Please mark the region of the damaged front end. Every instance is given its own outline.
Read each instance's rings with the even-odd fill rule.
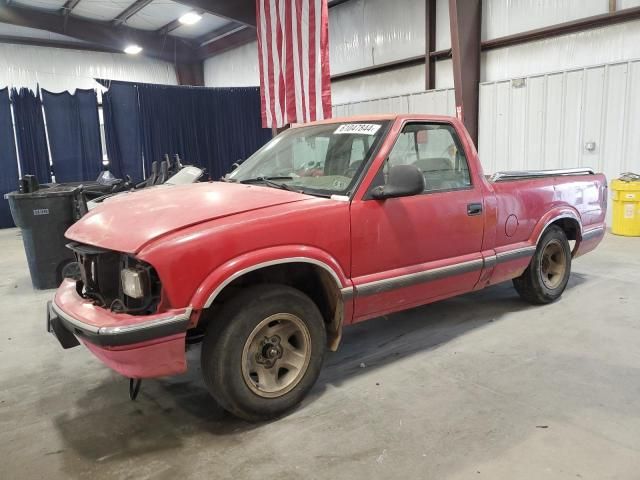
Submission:
[[[79,243],[72,243],[68,246],[75,252],[78,266],[75,277],[65,279],[58,289],[54,299],[47,307],[47,330],[54,334],[63,348],[72,348],[82,342],[96,356],[112,369],[130,378],[146,378],[177,374],[186,371],[185,349],[186,333],[191,315],[191,308],[174,309],[164,304],[160,279],[152,266],[136,259],[129,255]]]
[[[66,246],[75,252],[80,277],[76,279],[76,287],[78,294],[84,298],[92,300],[97,305],[115,312],[136,315],[149,315],[157,312],[160,304],[162,288],[159,278],[153,267],[128,255],[88,245],[72,242]]]

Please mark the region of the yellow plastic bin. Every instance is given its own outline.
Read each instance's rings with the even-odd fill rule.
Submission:
[[[617,235],[632,236],[640,236],[640,175],[628,173],[622,175],[619,179],[612,180],[611,186],[613,209],[613,222],[611,232]]]

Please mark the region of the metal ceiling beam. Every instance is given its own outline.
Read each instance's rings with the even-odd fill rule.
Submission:
[[[154,0],[137,0],[130,5],[113,19],[112,23],[117,26],[122,24],[126,22],[130,18],[151,3]]]
[[[237,25],[228,27],[229,31],[225,33],[226,28],[222,27],[211,34],[206,35],[212,37],[201,45],[197,52],[197,57],[201,59],[205,59],[228,50],[247,44],[257,39],[256,30],[252,28],[247,27],[237,30],[242,27]],[[213,35],[218,32],[216,36]]]
[[[60,10],[63,15],[69,15],[73,9],[77,6],[80,1],[81,0],[67,0],[67,1]]]
[[[255,28],[256,22],[255,0],[175,0],[176,2],[196,9],[200,9],[208,13]]]
[[[328,8],[330,8],[346,3],[351,0],[329,0],[328,4]]]
[[[228,24],[218,28],[205,34],[201,36],[196,39],[196,43],[200,46],[213,42],[240,31],[244,29],[250,28],[243,24],[236,22],[232,22]]]
[[[174,39],[170,37],[161,37],[156,34],[123,26],[116,28],[108,23],[93,21],[71,15],[66,16],[39,10],[20,7],[13,5],[7,6],[5,2],[0,8],[0,22],[20,26],[39,29],[75,38],[121,52],[127,44],[135,43],[143,47],[143,54],[172,62],[178,61],[187,62],[194,60],[194,49],[179,39]]]
[[[187,63],[182,63],[176,64],[176,74],[179,85],[200,86],[204,86],[204,62],[198,61],[199,62]]]
[[[77,50],[96,51],[114,53],[118,51],[99,45],[72,42],[46,39],[21,37],[14,36],[0,35],[0,43],[25,45],[43,47],[48,47],[68,49]]]

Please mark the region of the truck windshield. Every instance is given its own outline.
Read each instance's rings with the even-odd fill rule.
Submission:
[[[375,122],[334,123],[292,128],[283,132],[269,142],[228,175],[225,180],[250,183],[257,183],[320,195],[346,195],[350,193],[367,162],[383,136],[387,122]]]

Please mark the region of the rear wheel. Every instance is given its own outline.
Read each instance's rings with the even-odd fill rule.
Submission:
[[[557,300],[562,294],[566,287],[571,272],[571,252],[568,240],[563,230],[557,226],[553,225],[546,230],[539,242],[535,253],[528,267],[521,276],[513,280],[514,287],[523,299],[534,304],[546,304]]]
[[[203,346],[201,360],[204,379],[210,393],[223,408],[240,417],[249,420],[263,420],[279,416],[291,409],[303,399],[316,381],[323,362],[326,342],[326,334],[323,319],[316,305],[302,292],[284,285],[256,285],[246,289],[231,299],[222,309],[218,318],[214,319],[207,330]]]

